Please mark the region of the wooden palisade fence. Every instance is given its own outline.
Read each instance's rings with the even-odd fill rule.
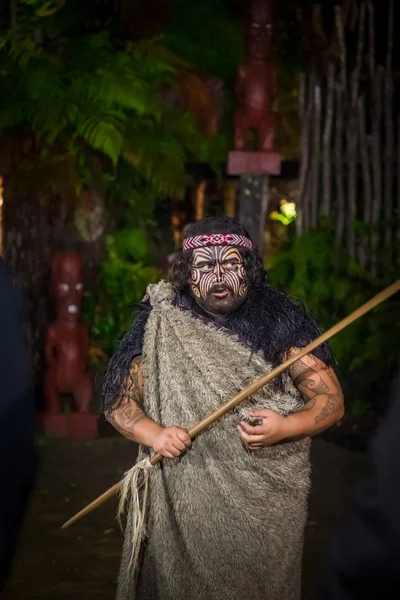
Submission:
[[[334,224],[337,248],[347,248],[349,255],[377,275],[381,259],[399,265],[400,255],[400,115],[395,115],[394,98],[394,83],[392,70],[394,12],[394,0],[390,0],[386,60],[384,65],[377,64],[375,46],[374,7],[371,0],[361,0],[359,6],[356,56],[351,66],[349,61],[341,7],[336,6],[334,48],[330,51],[324,69],[313,68],[301,76],[300,91],[301,152],[300,193],[297,228],[298,235],[317,226],[324,218]]]

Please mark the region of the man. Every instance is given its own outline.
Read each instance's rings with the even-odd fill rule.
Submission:
[[[10,570],[26,505],[34,480],[36,468],[36,459],[34,439],[34,424],[33,399],[30,374],[26,358],[20,323],[20,299],[2,258],[0,256],[0,328],[1,332],[0,345],[0,467],[2,492],[0,496],[0,594],[5,587]]]
[[[329,350],[324,346],[294,364],[292,369],[193,441],[193,448],[186,430],[244,387],[318,336],[318,327],[300,305],[267,285],[261,258],[243,227],[229,218],[210,218],[187,227],[181,253],[175,257],[171,270],[171,282],[149,287],[148,295],[132,330],[127,334],[110,366],[104,390],[103,409],[110,422],[125,436],[141,445],[139,459],[154,451],[169,459],[151,473],[147,513],[147,536],[141,556],[139,573],[133,578],[129,568],[132,551],[132,531],[128,517],[118,595],[119,599],[175,600],[243,600],[299,600],[301,591],[301,562],[309,483],[309,438],[330,426],[343,416],[343,394],[332,368]]]
[[[400,372],[399,372],[393,390],[393,401],[386,417],[375,438],[371,448],[372,474],[360,489],[356,504],[332,542],[320,600],[398,600],[400,596],[400,518],[399,514],[400,500]]]

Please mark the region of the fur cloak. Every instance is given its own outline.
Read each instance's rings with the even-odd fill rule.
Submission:
[[[147,532],[137,577],[130,570],[132,514],[128,515],[117,600],[299,600],[301,592],[301,567],[304,529],[306,521],[309,486],[309,440],[281,444],[250,453],[242,444],[237,428],[240,421],[254,408],[270,408],[285,416],[301,409],[304,402],[288,375],[283,375],[279,385],[271,384],[259,392],[242,407],[229,414],[194,441],[192,449],[178,459],[165,461],[151,471],[147,509]],[[271,366],[261,353],[257,353],[241,339],[211,321],[207,322],[173,303],[174,294],[170,284],[163,283],[149,287],[149,299],[152,309],[147,320],[143,348],[145,393],[144,412],[162,426],[175,425],[189,428],[247,385],[270,370]],[[139,460],[148,452],[142,448]]]

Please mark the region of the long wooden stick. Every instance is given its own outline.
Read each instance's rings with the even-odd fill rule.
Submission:
[[[257,392],[273,379],[279,375],[298,360],[308,354],[349,325],[370,311],[378,305],[396,293],[400,291],[400,279],[399,279],[351,314],[305,347],[294,354],[290,358],[267,374],[254,382],[236,395],[230,400],[222,405],[212,413],[192,428],[188,432],[191,439],[195,438],[206,429]],[[108,499],[116,494],[121,486],[120,481],[113,486],[71,518],[61,528],[65,529],[79,520],[100,506]],[[150,460],[150,464],[154,466],[163,460],[163,455],[156,453]]]

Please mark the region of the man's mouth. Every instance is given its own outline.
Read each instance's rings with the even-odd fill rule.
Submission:
[[[215,298],[220,299],[225,299],[229,294],[230,293],[229,290],[225,289],[217,289],[212,292],[212,294]]]

